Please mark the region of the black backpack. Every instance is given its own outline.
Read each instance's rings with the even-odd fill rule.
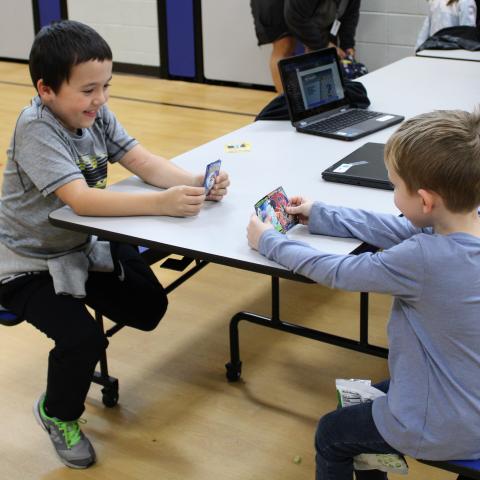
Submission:
[[[255,121],[260,120],[289,120],[288,108],[284,94],[281,94],[269,102],[260,112],[255,119]],[[351,106],[358,108],[362,108],[366,109],[370,104],[364,85],[357,81],[345,80],[344,87],[345,85],[345,94]]]
[[[480,28],[472,26],[455,26],[453,27],[448,27],[440,30],[426,40],[416,51],[420,51],[425,49],[440,50],[462,49],[472,51],[480,51]],[[477,15],[477,23],[479,17]]]

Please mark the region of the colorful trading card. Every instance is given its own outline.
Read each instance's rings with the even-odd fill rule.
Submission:
[[[221,166],[221,160],[219,159],[207,165],[204,180],[204,186],[206,191],[206,195],[208,195],[212,189],[215,183],[215,179],[219,174]]]
[[[264,197],[255,204],[255,211],[260,220],[264,221],[268,218],[276,230],[282,233],[285,233],[298,223],[298,217],[291,215],[286,212],[285,208],[290,203],[282,187],[279,187]]]
[[[240,142],[242,143],[238,143],[226,144],[224,148],[227,153],[247,152],[251,150],[251,144],[244,142]]]

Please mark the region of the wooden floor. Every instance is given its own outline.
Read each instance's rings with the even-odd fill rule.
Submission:
[[[234,385],[226,382],[224,364],[228,359],[228,321],[237,311],[246,310],[269,314],[269,279],[261,275],[214,265],[210,265],[170,295],[170,308],[156,331],[148,333],[125,329],[112,338],[108,351],[111,373],[120,380],[120,405],[109,410],[101,404],[100,388],[93,384],[87,399],[84,430],[95,444],[99,462],[89,470],[78,472],[62,466],[55,456],[47,436],[37,425],[31,412],[32,404],[45,387],[47,353],[52,343],[27,323],[12,328],[0,327],[0,351],[1,479],[11,479],[180,480],[305,480],[314,478],[313,434],[319,417],[335,407],[334,378],[370,378],[376,382],[388,376],[385,360],[246,324],[240,330],[243,371],[242,380]],[[170,158],[251,122],[254,116],[273,96],[268,92],[176,82],[134,76],[114,75],[110,105],[126,128],[147,147]],[[358,295],[283,280],[281,314],[283,319],[355,338],[357,334]],[[0,171],[5,165],[5,154],[18,112],[34,94],[25,64],[0,63]],[[390,303],[389,297],[374,295],[371,301],[371,342],[386,346],[385,329]],[[412,480],[450,480],[456,476],[409,461]],[[175,274],[153,267],[164,284],[175,278]],[[112,167],[110,175],[114,182],[127,174]]]

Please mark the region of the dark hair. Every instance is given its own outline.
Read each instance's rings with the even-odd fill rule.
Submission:
[[[30,73],[33,84],[36,88],[39,78],[57,94],[63,82],[69,80],[72,67],[81,63],[91,60],[112,60],[112,52],[106,41],[92,28],[79,22],[68,20],[62,20],[43,27],[35,37],[29,56],[29,65]]]

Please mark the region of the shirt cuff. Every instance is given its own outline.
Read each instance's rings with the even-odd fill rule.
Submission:
[[[312,207],[309,218],[308,228],[310,233],[316,234],[322,231],[322,211],[327,205],[323,202],[315,201]]]
[[[271,238],[273,238],[277,237],[277,239],[281,238],[285,238],[285,235],[272,228],[263,232],[260,238],[258,248],[259,253],[263,255],[264,256],[266,256],[268,240]]]

